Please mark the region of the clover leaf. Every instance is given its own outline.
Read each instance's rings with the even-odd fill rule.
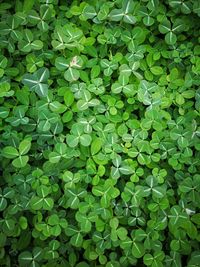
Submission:
[[[33,251],[32,252],[32,253],[28,251],[23,251],[25,252],[20,253],[19,257],[19,261],[22,266],[27,266],[28,263],[31,267],[35,266],[39,266],[39,262],[41,261],[42,257],[42,249],[38,247],[35,247]]]
[[[49,77],[49,70],[46,68],[41,68],[38,70],[33,74],[25,74],[22,81],[30,90],[35,92],[36,93],[41,97],[46,97],[48,93],[48,86],[47,82]]]
[[[134,4],[130,1],[128,0],[123,2],[122,9],[113,9],[109,15],[109,16],[112,21],[118,21],[123,20],[125,23],[134,24],[136,23],[136,18],[135,16],[131,14],[134,8]]]
[[[177,40],[176,33],[178,33],[182,31],[183,30],[183,26],[182,22],[178,20],[172,25],[171,24],[169,20],[165,19],[159,26],[159,30],[162,34],[166,34],[165,36],[165,40],[167,44],[172,45],[174,45],[175,44]]]
[[[51,189],[47,186],[43,185],[37,189],[37,195],[33,196],[30,201],[31,208],[34,210],[40,210],[42,209],[47,210],[51,210],[53,208],[54,202],[52,198],[48,197],[47,197],[51,191]]]
[[[21,168],[25,167],[29,159],[29,156],[26,155],[30,149],[31,147],[31,141],[28,139],[24,139],[24,140],[20,142],[19,147],[17,150],[15,147],[9,146],[5,147],[2,152],[3,156],[6,158],[10,159],[14,159],[12,162],[13,166],[17,168]]]
[[[57,266],[92,267],[96,266],[115,267],[125,266],[180,267],[184,265],[190,267],[199,266],[200,259],[199,244],[200,214],[199,209],[200,177],[199,173],[200,139],[200,57],[199,32],[200,2],[192,0],[170,0],[166,1],[152,0],[134,1],[128,0],[104,1],[67,1],[47,0],[22,0],[12,1],[0,1],[0,207],[0,266],[20,266],[45,267]]]
[[[132,74],[133,74],[137,77],[135,78],[142,79],[142,75],[138,72],[137,71],[140,65],[141,64],[137,61],[135,62],[130,62],[129,65],[125,64],[124,64],[120,66],[120,75],[123,76],[128,76],[128,77]]]
[[[44,32],[48,31],[49,27],[47,21],[51,19],[52,15],[52,10],[51,6],[45,5],[41,5],[40,8],[39,14],[34,10],[30,10],[30,12],[28,14],[28,22],[32,25],[37,25],[38,29],[43,32]]]
[[[92,140],[91,136],[89,134],[85,134],[83,125],[79,123],[73,125],[71,130],[71,134],[68,134],[66,137],[67,142],[70,147],[76,147],[79,143],[84,146],[89,146]]]
[[[24,35],[23,33],[24,38],[21,40],[19,42],[18,48],[23,52],[29,52],[33,50],[41,50],[43,47],[43,42],[40,40],[34,40],[34,38],[32,32],[30,30],[26,29],[25,31],[24,29]]]
[[[75,56],[74,57],[67,60],[65,60],[65,58],[60,57],[56,58],[55,65],[58,70],[62,71],[66,70],[64,74],[64,78],[68,81],[70,82],[78,80],[80,75],[78,69],[82,68],[83,62],[81,58],[82,57]]]
[[[53,39],[51,43],[54,49],[58,50],[62,50],[66,48],[71,49],[72,49],[75,47],[76,47],[81,50],[82,49],[81,38],[83,37],[83,33],[82,30],[71,25],[66,25],[63,27],[60,25],[56,25],[55,30],[53,34]]]

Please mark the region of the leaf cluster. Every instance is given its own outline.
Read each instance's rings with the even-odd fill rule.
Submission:
[[[111,1],[101,0],[69,1],[59,0],[6,0],[0,2],[0,195],[0,266],[11,267],[121,267],[141,266],[162,267],[200,267],[200,124],[200,2],[196,0],[115,0]]]

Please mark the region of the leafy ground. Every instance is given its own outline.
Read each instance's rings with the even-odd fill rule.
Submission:
[[[199,139],[200,135],[200,2],[196,0],[110,0],[62,1],[54,0],[0,1],[0,173],[0,266],[39,267],[122,267],[140,266],[163,267],[200,266],[200,145]]]

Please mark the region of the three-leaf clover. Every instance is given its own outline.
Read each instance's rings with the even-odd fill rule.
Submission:
[[[163,265],[162,263],[165,257],[165,255],[163,251],[157,251],[159,252],[155,252],[153,255],[149,254],[145,254],[143,258],[143,261],[146,266],[150,266],[155,267],[153,266],[158,266],[162,267]]]
[[[111,167],[111,177],[115,179],[118,179],[120,176],[120,174],[129,175],[133,173],[134,171],[134,170],[131,166],[124,163],[122,161],[121,157],[117,155],[112,161],[114,166]]]
[[[19,105],[13,109],[13,116],[8,117],[6,120],[7,121],[13,126],[16,127],[20,125],[24,125],[28,124],[29,120],[29,118],[25,115],[26,111],[27,113],[28,107],[24,105]]]
[[[13,198],[14,194],[14,191],[13,190],[9,188],[6,188],[3,190],[0,189],[0,211],[1,211],[5,210],[8,204],[8,199],[9,199]]]
[[[134,24],[135,24],[137,20],[135,16],[133,15],[132,15],[134,8],[134,3],[132,1],[128,0],[122,2],[122,8],[120,9],[114,9],[110,12],[109,17],[111,21],[122,21],[122,19],[125,23]]]
[[[102,59],[100,62],[101,67],[104,69],[104,75],[106,76],[110,76],[113,72],[115,70],[119,67],[118,66],[117,62],[113,61],[115,60],[110,61],[106,59]]]
[[[52,209],[54,204],[54,200],[50,197],[47,196],[51,193],[51,189],[50,187],[45,185],[42,185],[36,189],[37,195],[35,195],[31,198],[30,203],[31,208],[34,210],[50,210]]]
[[[76,147],[79,143],[84,146],[89,146],[92,140],[91,136],[89,134],[85,134],[84,131],[84,126],[82,124],[78,123],[77,123],[73,125],[71,129],[70,134],[67,134],[66,138],[67,142],[68,145],[73,148],[74,147]]]
[[[83,111],[89,108],[90,107],[98,106],[100,103],[100,101],[99,100],[94,98],[94,100],[92,97],[90,92],[86,90],[83,90],[81,94],[81,100],[80,98],[77,102],[77,108],[81,111]]]
[[[38,267],[40,266],[39,262],[41,261],[43,256],[42,249],[38,247],[34,247],[34,248],[32,252],[28,251],[21,252],[19,255],[19,261],[20,265],[25,267],[25,266]]]
[[[75,46],[78,50],[82,50],[83,47],[81,43],[81,40],[83,36],[83,32],[80,29],[69,24],[63,26],[59,25],[56,25],[55,30],[53,35],[53,39],[51,43],[54,49],[58,50],[62,50],[66,48],[70,49],[71,50],[75,48]]]
[[[49,159],[51,163],[58,163],[61,159],[62,158],[70,158],[72,154],[71,153],[67,147],[68,146],[64,143],[57,143],[55,146],[55,151],[49,153]]]
[[[41,50],[43,47],[43,42],[40,40],[34,40],[34,37],[32,33],[29,29],[26,29],[24,30],[23,39],[19,41],[18,47],[22,52],[26,52],[26,53],[31,51],[34,50]]]
[[[123,76],[129,76],[127,77],[131,76],[132,73],[136,78],[141,79],[142,79],[142,75],[136,70],[138,70],[140,66],[140,62],[138,61],[132,61],[128,63],[130,64],[129,65],[125,64],[122,64],[119,69],[120,71],[120,75]]]
[[[65,71],[64,73],[64,77],[67,81],[71,82],[75,81],[79,79],[80,74],[78,70],[79,69],[81,69],[83,65],[83,61],[81,57],[77,56],[74,56],[74,57],[67,59],[66,59],[63,57],[57,57],[55,61],[55,65],[57,69],[61,71]]]
[[[71,225],[69,225],[65,230],[66,235],[70,237],[71,237],[70,240],[70,244],[76,247],[81,247],[83,242],[83,236],[81,232],[83,231],[79,230],[75,227]]]
[[[109,207],[110,203],[110,201],[118,196],[120,192],[119,191],[118,189],[114,187],[115,182],[113,181],[115,180],[107,179],[104,184],[95,186],[92,189],[92,193],[96,196],[100,196],[101,198],[100,202],[102,207],[106,208]]]
[[[43,67],[43,68],[38,69],[35,73],[31,74],[25,74],[22,81],[24,85],[28,86],[28,88],[32,91],[33,91],[41,97],[46,97],[48,94],[48,86],[49,71],[48,69]]]
[[[44,32],[48,31],[49,27],[48,23],[47,22],[51,19],[52,13],[52,9],[50,5],[41,5],[40,8],[39,15],[35,10],[31,10],[29,13],[27,18],[29,23],[34,26],[37,25],[38,29],[43,32]]]
[[[25,167],[29,159],[29,156],[25,154],[27,154],[31,147],[31,140],[29,139],[24,139],[24,140],[20,142],[18,149],[12,146],[7,146],[3,148],[2,153],[4,157],[9,159],[13,159],[12,164],[13,166],[17,168],[21,168]]]
[[[118,80],[117,82],[112,84],[111,89],[111,91],[115,94],[120,94],[122,92],[127,96],[132,97],[136,94],[137,90],[135,85],[133,84],[129,84],[129,80],[128,76],[122,75],[120,75]]]
[[[159,31],[163,34],[165,34],[165,39],[166,43],[170,45],[174,45],[177,41],[177,38],[176,33],[181,33],[179,32],[183,31],[183,24],[181,20],[176,20],[174,24],[172,25],[170,21],[166,19],[164,20],[163,20],[159,26]]]
[[[81,199],[85,197],[87,192],[82,188],[70,188],[66,187],[65,190],[67,198],[67,205],[72,209],[78,209],[80,201],[80,199]]]

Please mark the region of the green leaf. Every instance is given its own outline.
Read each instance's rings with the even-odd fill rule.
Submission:
[[[6,146],[8,147],[3,148],[2,152],[4,157],[11,159],[12,159],[18,156],[19,154],[19,153],[16,148],[10,146]]]
[[[36,40],[32,42],[31,45],[32,49],[35,50],[41,50],[43,47],[43,42],[39,40]]]
[[[85,100],[81,99],[77,102],[77,107],[80,111],[84,111],[84,110],[88,109],[89,105],[89,102]]]
[[[103,142],[102,141],[100,138],[95,138],[97,139],[94,139],[91,145],[91,154],[94,155],[96,154],[101,150]]]
[[[20,155],[24,155],[27,154],[31,147],[31,141],[30,141],[26,139],[22,141],[19,146],[19,151]]]
[[[52,210],[54,203],[53,199],[51,198],[45,198],[43,201],[43,209],[46,210]]]
[[[119,227],[117,230],[117,234],[120,240],[125,240],[127,237],[128,232],[127,231],[124,227]]]
[[[64,95],[64,100],[67,107],[69,107],[73,104],[74,100],[74,96],[72,92],[68,90],[67,90]]]
[[[19,261],[21,265],[22,266],[26,266],[27,264],[31,264],[32,260],[33,261],[35,265],[35,262],[31,253],[27,251],[20,253],[19,257]]]
[[[71,135],[67,135],[66,140],[67,140],[67,144],[71,147],[76,147],[77,146],[79,142],[79,138],[75,136]]]
[[[50,152],[49,157],[50,162],[53,163],[58,163],[60,160],[61,159],[61,155],[56,152]]]
[[[85,146],[89,146],[92,140],[91,136],[87,134],[82,134],[84,135],[80,136],[80,141],[81,145]]]
[[[135,24],[137,21],[136,17],[130,14],[125,14],[123,18],[123,21],[130,24]]]
[[[132,246],[132,253],[135,258],[139,258],[143,257],[143,256],[145,252],[144,246],[143,244],[138,242],[134,242]]]
[[[144,264],[147,266],[151,266],[153,262],[154,258],[151,254],[145,254],[143,258]]]
[[[84,18],[84,20],[90,19],[94,18],[97,14],[94,7],[87,4],[86,4],[82,12],[81,17],[82,18]]]
[[[77,233],[77,234],[71,237],[70,242],[73,246],[77,247],[81,247],[83,241],[83,237],[82,237],[81,233]]]
[[[7,58],[2,55],[0,57],[0,67],[1,69],[5,69],[8,63],[8,62]]]
[[[67,69],[68,67],[69,69],[69,64],[68,60],[64,59],[66,58],[61,57],[57,57],[55,61],[55,65],[58,70],[63,71]]]
[[[70,66],[66,72],[65,70],[64,77],[67,81],[71,82],[75,81],[79,79],[80,75],[78,70],[71,67]]]
[[[163,34],[165,34],[171,31],[171,24],[167,19],[163,21],[162,24],[159,25],[159,31]]]
[[[176,35],[172,32],[170,32],[166,34],[165,39],[166,43],[170,45],[174,45],[176,43],[177,39]]]
[[[7,201],[4,197],[0,197],[0,211],[2,211],[6,209],[7,205]]]
[[[29,159],[29,157],[27,156],[21,156],[20,154],[20,156],[12,161],[13,166],[17,168],[21,168],[25,167]]]
[[[0,186],[0,266],[36,267],[93,266],[117,267],[125,266],[178,267],[184,266],[193,267],[198,266],[200,261],[199,243],[200,218],[199,214],[200,200],[200,177],[199,172],[200,141],[200,36],[200,3],[196,0],[143,0],[139,1],[125,0],[107,1],[21,0],[11,1],[0,1],[0,171],[1,175]]]
[[[124,15],[124,13],[122,9],[114,9],[110,12],[109,17],[111,21],[118,21],[122,20],[122,19]]]
[[[49,107],[52,112],[59,113],[64,113],[67,109],[67,107],[62,104],[61,103],[57,101],[54,101],[50,103],[49,106]]]
[[[155,75],[161,75],[163,73],[163,69],[161,67],[157,66],[154,66],[150,68],[151,72]]]
[[[22,81],[24,84],[30,88],[30,90],[34,91],[41,97],[46,97],[48,94],[48,86],[47,81],[49,77],[49,70],[46,68],[41,68],[33,74],[25,74]]]
[[[24,12],[27,12],[33,8],[35,1],[33,0],[28,1],[30,0],[24,0],[23,9]]]
[[[200,213],[196,214],[194,214],[191,219],[195,224],[200,225]]]

